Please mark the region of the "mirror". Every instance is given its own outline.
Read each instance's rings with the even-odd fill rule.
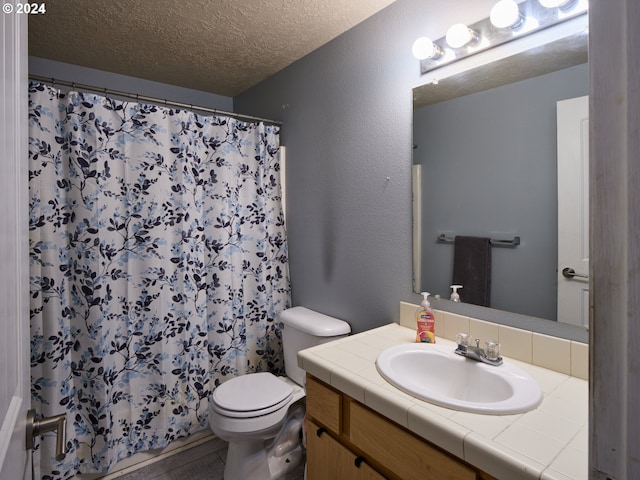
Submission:
[[[581,33],[473,69],[433,84],[423,85],[414,89],[414,165],[420,165],[420,203],[414,211],[414,227],[421,227],[420,232],[414,232],[414,239],[422,237],[414,247],[414,288],[416,292],[427,291],[449,299],[453,260],[453,244],[439,242],[438,237],[443,234],[450,239],[458,235],[481,236],[499,240],[511,240],[520,236],[520,244],[516,246],[491,248],[491,309],[440,301],[438,307],[493,321],[522,317],[527,324],[547,325],[547,329],[567,331],[557,335],[585,342],[587,335],[585,329],[555,322],[557,299],[557,234],[556,101],[588,95],[587,34]],[[464,303],[464,287],[460,292]]]

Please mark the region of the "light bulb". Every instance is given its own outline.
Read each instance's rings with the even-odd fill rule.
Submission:
[[[543,7],[548,8],[559,8],[564,6],[573,0],[539,0],[539,2]]]
[[[517,3],[513,0],[500,0],[492,7],[490,14],[490,20],[493,25],[498,28],[517,28],[523,22],[523,17],[520,13]]]
[[[414,56],[419,60],[423,60],[429,58],[433,59],[438,58],[442,55],[442,49],[438,46],[432,42],[432,40],[427,37],[419,37],[414,43],[412,47],[412,52]]]
[[[450,27],[446,34],[446,41],[448,45],[452,48],[460,48],[477,39],[477,33],[464,24],[455,24]]]

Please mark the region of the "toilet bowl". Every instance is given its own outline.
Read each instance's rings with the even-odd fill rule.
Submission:
[[[224,480],[273,480],[281,477],[298,466],[304,459],[304,448],[302,444],[302,426],[304,419],[304,388],[305,372],[297,366],[297,351],[348,335],[350,328],[346,322],[298,306],[282,312],[280,318],[283,323],[283,345],[287,377],[279,377],[267,372],[247,374],[226,381],[213,392],[209,417],[210,427],[217,436],[229,443],[224,475]]]

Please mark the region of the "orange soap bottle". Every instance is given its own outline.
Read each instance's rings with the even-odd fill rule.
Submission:
[[[417,332],[416,333],[416,342],[423,343],[436,343],[435,332],[435,317],[428,300],[429,292],[422,292],[423,299],[421,303],[421,307],[417,310],[416,315]]]

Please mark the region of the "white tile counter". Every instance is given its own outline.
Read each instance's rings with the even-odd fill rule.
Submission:
[[[376,371],[375,360],[380,352],[390,346],[414,341],[416,331],[394,323],[305,350],[298,354],[298,362],[307,372],[385,416],[393,421],[498,479],[584,480],[588,478],[588,381],[506,357],[505,361],[515,364],[536,378],[544,394],[543,403],[536,409],[523,414],[500,416],[467,413],[440,407],[407,395],[390,384]],[[454,342],[438,337],[436,342],[456,348]]]

